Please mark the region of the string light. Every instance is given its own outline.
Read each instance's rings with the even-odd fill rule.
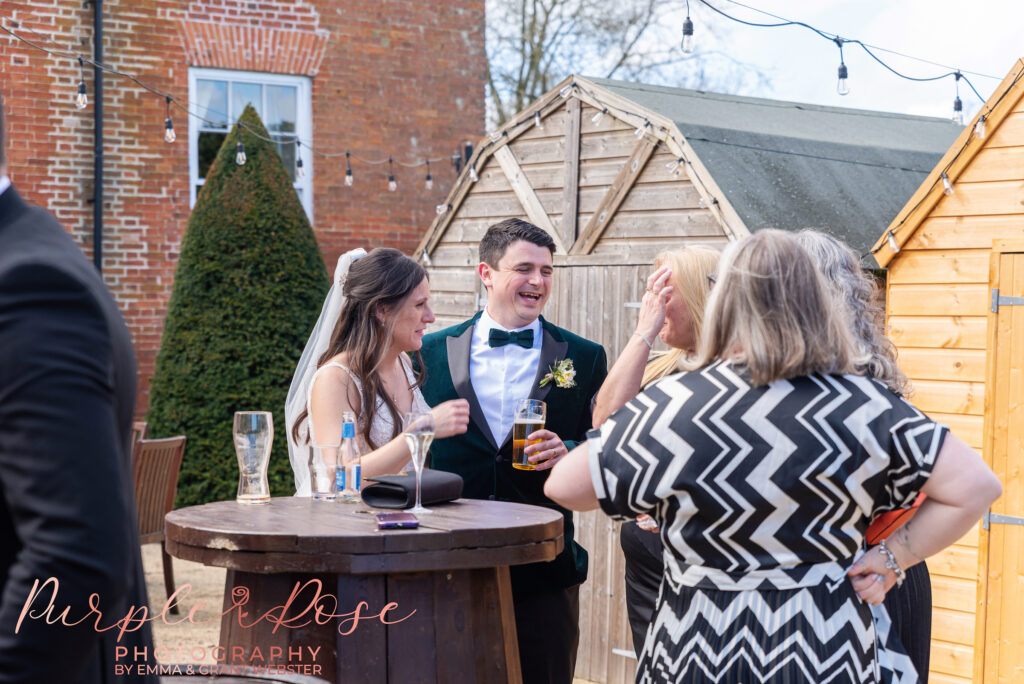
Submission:
[[[166,107],[165,130],[164,139],[166,143],[173,143],[176,139],[176,135],[170,113],[171,97],[167,95],[166,102]]]
[[[839,49],[840,57],[840,63],[837,72],[837,93],[841,96],[849,95],[848,74],[848,70],[843,58],[843,45],[844,41],[837,36],[834,40]]]
[[[346,155],[346,173],[344,181],[345,186],[350,187],[353,185],[354,179],[352,170],[351,165],[350,157],[351,157],[350,151],[346,150],[345,157]]]
[[[425,248],[422,252],[421,258],[424,264],[428,268],[432,266],[432,261]]]
[[[236,146],[236,151],[235,160],[237,165],[242,166],[246,164],[247,159],[243,143],[240,139]]]
[[[388,192],[395,192],[397,189],[397,183],[393,171],[393,161],[390,156],[388,159],[389,168],[388,185]]]
[[[892,230],[887,230],[887,242],[891,252],[894,254],[899,253],[900,249],[899,245]]]
[[[672,175],[678,175],[680,171],[681,166],[685,160],[681,157],[666,164],[666,167]]]
[[[471,165],[469,168],[469,175],[471,182],[475,183],[479,181],[479,176],[475,166]]]
[[[567,99],[571,95],[574,84],[570,83],[562,88],[560,91],[560,97],[563,99]]]
[[[601,121],[607,112],[607,108],[603,108],[593,116],[591,120],[594,125],[598,125]]]
[[[536,111],[534,117],[534,126],[538,129],[543,129],[544,125],[539,111]]]
[[[683,53],[690,54],[694,52],[694,25],[690,17],[689,2],[687,0],[686,4],[687,14],[682,27],[682,41],[681,46]]]
[[[649,120],[645,120],[642,126],[638,126],[634,133],[635,137],[639,139],[643,137],[647,130],[651,125]]]
[[[952,183],[945,172],[941,172],[941,177],[943,188],[944,194],[948,196],[953,195],[955,191]]]
[[[444,215],[447,211],[451,209],[451,205],[446,203],[436,205],[435,209],[436,215],[440,216]]]
[[[77,88],[76,102],[76,106],[78,110],[85,109],[88,105],[87,89],[85,81],[84,59],[79,55],[78,60],[81,71],[81,78]]]
[[[985,115],[980,115],[974,129],[975,136],[979,139],[984,139],[986,134],[986,119]]]
[[[425,187],[428,191],[433,189],[433,181],[430,169],[430,162],[428,158],[426,161],[426,168]]]
[[[297,158],[296,165],[296,177],[301,179],[305,177],[305,174],[303,162],[301,155],[301,141],[296,140],[296,154]]]
[[[506,135],[506,131],[502,130],[493,132],[489,135],[489,138],[492,143],[497,143]]]
[[[952,120],[956,125],[964,126],[963,107],[962,101],[959,95],[959,82],[962,77],[962,75],[958,70],[955,75],[955,83],[956,93],[953,105],[953,113]]]

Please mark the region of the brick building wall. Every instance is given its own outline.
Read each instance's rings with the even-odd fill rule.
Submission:
[[[461,140],[481,136],[484,124],[484,0],[105,0],[104,5],[104,62],[182,100],[187,100],[189,66],[307,75],[312,83],[313,145],[319,150],[378,160],[393,154],[399,191],[386,192],[387,167],[353,163],[354,186],[344,186],[345,157],[314,157],[314,226],[330,271],[339,253],[357,246],[390,246],[412,251],[456,177],[450,163],[433,163],[434,190],[424,189],[424,167],[408,169],[400,165],[453,153]],[[178,136],[174,144],[163,143],[164,100],[120,77],[104,76],[104,189],[103,277],[119,302],[133,335],[139,359],[139,414],[144,413],[182,236],[190,213],[187,126],[197,124],[180,111],[171,110]],[[93,251],[93,104],[80,112],[73,103],[80,72],[74,61],[48,55],[0,33],[0,85],[8,106],[8,173],[21,194],[55,213],[90,258]],[[52,49],[92,56],[93,4],[75,0],[2,0],[0,22],[27,38]],[[90,101],[94,92],[92,68],[86,67]]]

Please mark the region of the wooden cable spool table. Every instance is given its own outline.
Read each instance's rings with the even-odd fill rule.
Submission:
[[[304,497],[273,498],[268,505],[246,506],[229,500],[176,510],[166,514],[167,552],[178,558],[227,568],[219,647],[225,664],[290,666],[333,682],[383,683],[432,682],[521,682],[521,676],[508,567],[514,565],[554,559],[563,547],[563,517],[555,510],[515,503],[464,499],[431,507],[434,513],[421,515],[419,529],[378,530],[374,513],[384,511],[363,505],[316,502]]]

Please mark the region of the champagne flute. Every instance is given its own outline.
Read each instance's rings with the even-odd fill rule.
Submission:
[[[416,473],[416,500],[415,505],[409,512],[416,514],[430,513],[431,511],[421,506],[421,485],[422,473],[429,446],[433,439],[435,428],[432,414],[428,411],[410,411],[404,415],[404,428],[403,433],[409,446]]]

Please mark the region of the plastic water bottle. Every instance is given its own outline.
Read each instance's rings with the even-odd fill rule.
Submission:
[[[336,473],[336,479],[337,501],[344,503],[361,503],[360,493],[361,489],[361,451],[359,441],[356,435],[356,425],[354,412],[344,412],[342,418],[343,422],[338,467]]]

